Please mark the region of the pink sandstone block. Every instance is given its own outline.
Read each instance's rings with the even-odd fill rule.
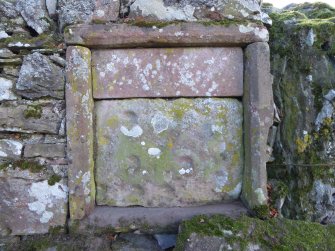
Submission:
[[[96,50],[92,52],[93,80],[93,94],[95,99],[121,98],[142,97],[202,97],[206,96],[219,97],[234,97],[243,95],[243,52],[241,48],[154,48],[156,49],[100,50]]]

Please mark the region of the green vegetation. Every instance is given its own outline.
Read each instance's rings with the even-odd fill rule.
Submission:
[[[26,119],[31,118],[40,119],[42,114],[42,109],[41,105],[28,105],[26,109],[23,114]]]
[[[220,215],[216,215],[211,217],[201,216],[197,216],[190,220],[183,222],[181,226],[181,232],[178,237],[176,251],[182,251],[192,232],[202,236],[213,236],[224,237],[225,241],[232,246],[240,248],[237,250],[247,250],[248,244],[258,244],[262,250],[276,250],[281,251],[285,250],[289,251],[294,250],[335,250],[335,238],[329,238],[335,234],[335,226],[324,226],[320,224],[300,221],[295,221],[284,219],[273,219],[264,221],[259,219],[252,218],[244,216],[236,220]]]
[[[36,173],[41,172],[44,168],[44,166],[40,165],[38,162],[29,160],[16,160],[18,161],[6,162],[0,164],[0,170],[3,170],[9,168],[14,168],[12,169],[18,168],[22,170],[28,170],[32,172],[32,173]]]
[[[48,179],[48,183],[51,187],[52,186],[54,185],[62,179],[61,176],[54,174]]]

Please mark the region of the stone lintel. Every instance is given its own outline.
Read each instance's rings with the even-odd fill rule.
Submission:
[[[244,176],[242,191],[242,199],[250,209],[267,204],[267,183],[266,162],[268,161],[267,146],[267,140],[269,129],[273,123],[273,102],[272,83],[273,79],[270,73],[270,51],[267,43],[254,43],[247,46],[245,50],[244,92],[243,100],[244,112],[244,137],[245,157]]]
[[[213,46],[228,47],[230,46],[241,47],[254,42],[267,42],[269,38],[268,30],[264,27],[253,23],[247,24],[232,24],[228,26],[216,24],[208,24],[192,22],[190,23],[181,23],[167,24],[166,26],[159,28],[154,25],[148,27],[143,25],[129,24],[95,24],[91,25],[85,24],[69,26],[65,31],[65,42],[69,45],[80,45],[92,48],[124,48],[147,47],[187,47],[204,46],[209,47]]]
[[[241,48],[232,47],[228,48],[166,48],[132,49],[122,50],[118,49],[104,50],[96,50],[92,51],[93,83],[93,94],[95,99],[124,98],[153,97],[203,97],[207,96],[218,97],[234,97],[243,95],[243,51]]]
[[[88,217],[79,222],[79,225],[77,229],[72,228],[72,231],[84,232],[88,229],[93,232],[103,229],[113,229],[118,232],[134,230],[138,229],[142,232],[152,233],[165,232],[177,232],[179,224],[184,220],[189,219],[197,215],[208,215],[221,214],[233,218],[237,218],[248,213],[246,209],[239,200],[234,202],[194,207],[181,207],[159,208],[129,207],[117,207],[97,206],[94,210]]]
[[[95,201],[94,169],[93,148],[93,105],[91,73],[91,51],[85,47],[73,46],[68,47],[66,55],[67,59],[67,63],[66,75],[67,79],[66,88],[66,106],[67,128],[67,143],[68,155],[70,163],[69,168],[69,201],[70,215],[71,219],[81,219],[92,211],[94,207]]]

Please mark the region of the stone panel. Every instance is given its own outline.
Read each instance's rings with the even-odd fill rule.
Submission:
[[[124,206],[139,205],[149,207],[191,206],[227,200],[238,199],[242,183],[243,152],[242,133],[242,105],[237,99],[181,99],[167,101],[159,99],[135,99],[116,101],[96,101],[96,138],[97,142],[96,171],[97,197],[97,205]]]
[[[251,208],[263,205],[267,205],[267,180],[266,163],[269,159],[270,154],[267,151],[267,141],[269,130],[273,123],[274,106],[273,102],[272,83],[273,79],[270,73],[270,51],[267,43],[253,43],[246,48],[245,53],[245,78],[243,102],[244,110],[244,135],[245,157],[244,179],[242,197],[247,205]]]
[[[24,153],[24,157],[38,157],[57,158],[61,158],[65,157],[65,144],[28,144],[26,145],[25,146]]]
[[[69,199],[70,217],[73,219],[81,219],[93,209],[95,203],[94,198],[95,194],[93,173],[94,169],[93,150],[93,104],[91,78],[91,53],[89,49],[77,46],[70,46],[67,50],[67,76],[66,93],[67,143],[68,157],[70,162],[68,175],[69,179]]]
[[[179,48],[157,49],[100,50],[92,52],[93,76],[93,86],[94,98],[100,99],[113,98],[146,97],[210,96],[242,96],[243,92],[243,53],[241,48]]]

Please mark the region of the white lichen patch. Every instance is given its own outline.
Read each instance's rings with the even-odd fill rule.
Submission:
[[[0,31],[0,39],[2,39],[10,37],[5,31],[1,30]]]
[[[154,129],[154,131],[157,135],[158,134],[168,129],[169,127],[169,123],[170,123],[169,119],[165,117],[162,113],[156,113],[151,120],[151,123]]]
[[[251,26],[239,25],[239,31],[242,33],[248,33],[252,32],[257,36],[263,40],[267,40],[269,36],[269,34],[266,28],[253,27]]]
[[[121,126],[120,130],[125,136],[132,137],[136,138],[141,136],[143,134],[143,130],[139,125],[135,125],[135,126],[130,129],[130,130],[124,126]]]
[[[235,199],[239,198],[240,195],[242,190],[242,182],[239,182],[235,187],[234,189],[228,192],[228,196],[229,195],[231,199]]]
[[[28,207],[30,211],[34,212],[40,216],[40,223],[48,223],[53,217],[55,211],[59,210],[59,204],[62,204],[62,208],[67,201],[68,191],[68,187],[60,183],[57,183],[52,186],[48,185],[48,181],[46,180],[41,182],[33,183],[29,189],[29,196],[36,200],[34,202],[28,203]]]
[[[194,168],[188,168],[186,169],[182,168],[178,171],[180,175],[183,175],[192,173],[193,169]]]
[[[162,151],[158,148],[150,148],[149,147],[148,152],[149,155],[157,157],[160,156],[161,152]]]
[[[214,190],[216,191],[214,192],[221,193],[222,191],[222,190],[227,183],[228,179],[228,173],[224,171],[223,174],[223,175],[215,177],[215,180],[216,186]]]

